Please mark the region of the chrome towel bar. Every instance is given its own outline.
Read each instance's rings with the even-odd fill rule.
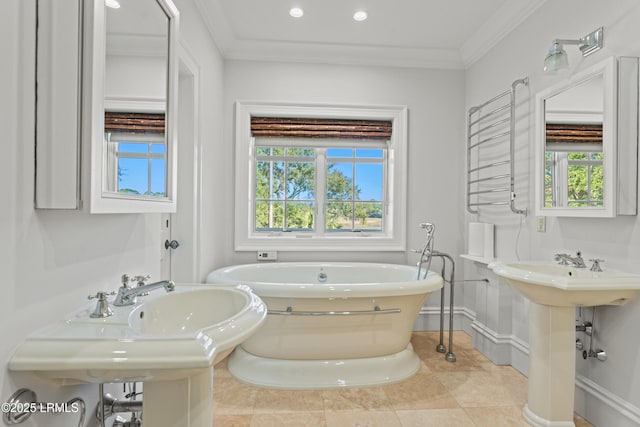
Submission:
[[[294,311],[290,305],[286,310],[268,310],[266,314],[273,315],[281,315],[304,316],[339,316],[362,315],[392,314],[401,313],[401,309],[397,308],[393,309],[381,309],[378,305],[372,310],[340,311]]]
[[[529,86],[528,78],[514,80],[510,89],[477,106],[470,108],[468,113],[467,136],[467,166],[466,207],[468,212],[472,214],[478,214],[477,206],[508,205],[513,213],[526,215],[526,209],[518,209],[515,205],[515,153],[516,89],[519,85]],[[499,193],[506,193],[507,197],[491,197]],[[502,154],[507,154],[507,159],[502,158],[495,162]]]

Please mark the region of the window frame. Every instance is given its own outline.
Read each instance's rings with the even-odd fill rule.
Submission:
[[[406,106],[371,106],[273,103],[237,101],[235,107],[235,202],[234,246],[236,251],[271,250],[326,251],[406,251],[407,153],[408,141],[407,122],[408,110]],[[386,224],[385,231],[359,231],[339,233],[324,230],[324,224],[322,233],[311,233],[307,231],[267,232],[254,230],[255,216],[253,205],[255,198],[255,141],[251,133],[251,116],[327,118],[338,119],[352,119],[389,120],[393,121],[393,131],[387,146],[386,172],[384,178],[386,203],[385,210]],[[316,200],[324,205],[325,194],[316,194]],[[357,146],[359,142],[355,139],[351,145]],[[318,163],[315,167],[326,167]]]
[[[166,199],[168,193],[167,170],[168,156],[166,138],[162,135],[156,133],[140,134],[136,134],[117,132],[105,132],[106,158],[106,162],[109,164],[113,163],[114,166],[105,168],[105,180],[108,190],[121,194],[129,194],[118,191],[119,183],[119,159],[143,159],[147,161],[147,189],[150,193],[152,189],[152,174],[153,170],[152,165],[153,160],[162,160],[165,162],[164,173],[164,196],[152,196],[145,193],[139,195],[146,197],[152,197],[156,199]],[[119,144],[134,144],[147,145],[147,152],[125,152],[119,151]],[[153,153],[152,145],[164,145],[164,153]]]

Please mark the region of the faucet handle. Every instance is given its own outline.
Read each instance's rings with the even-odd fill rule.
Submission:
[[[109,292],[105,291],[100,291],[93,295],[89,295],[88,298],[89,300],[93,299],[97,299],[100,301],[105,301],[107,296],[115,295],[117,293],[114,291]]]
[[[603,271],[600,264],[604,262],[605,262],[605,260],[597,258],[593,259],[588,260],[591,261],[593,263],[590,269],[590,271],[598,272],[602,272]]]
[[[148,280],[152,277],[149,275],[137,275],[132,278],[133,281],[137,282],[137,286],[143,286],[147,280]]]
[[[559,262],[558,263],[561,265],[568,265],[568,263],[567,259],[569,256],[569,254],[563,253],[558,253],[554,255],[554,260]]]
[[[94,299],[98,299],[97,304],[93,313],[89,316],[92,318],[103,318],[111,316],[113,313],[109,306],[107,299],[107,295],[115,295],[115,292],[110,292],[100,291],[93,295],[89,295],[88,298],[89,300]]]
[[[123,287],[128,288],[131,281],[132,280],[130,275],[128,274],[123,274],[121,277],[121,282]]]

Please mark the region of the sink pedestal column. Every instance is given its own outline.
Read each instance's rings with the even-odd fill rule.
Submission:
[[[195,375],[185,379],[171,381],[145,382],[143,386],[143,419],[145,425],[160,427],[211,427],[213,422],[213,366]]]
[[[528,392],[528,403],[524,406],[523,415],[526,421],[533,426],[540,427],[576,427],[573,421],[574,407],[575,367],[575,307],[555,307],[532,303],[530,317],[530,342]]]

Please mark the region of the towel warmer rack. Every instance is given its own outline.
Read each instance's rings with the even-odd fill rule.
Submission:
[[[528,85],[530,79],[526,77],[514,81],[510,89],[479,105],[469,109],[468,116],[467,143],[467,175],[466,208],[469,213],[476,214],[480,211],[476,207],[490,205],[509,205],[512,212],[519,214],[526,215],[526,209],[518,209],[515,205],[515,190],[514,169],[516,88],[520,85]],[[480,155],[481,147],[489,149],[489,145],[493,148],[492,157],[488,160]],[[508,141],[508,158],[504,158],[504,152],[499,150]],[[509,198],[496,198],[505,193]]]

